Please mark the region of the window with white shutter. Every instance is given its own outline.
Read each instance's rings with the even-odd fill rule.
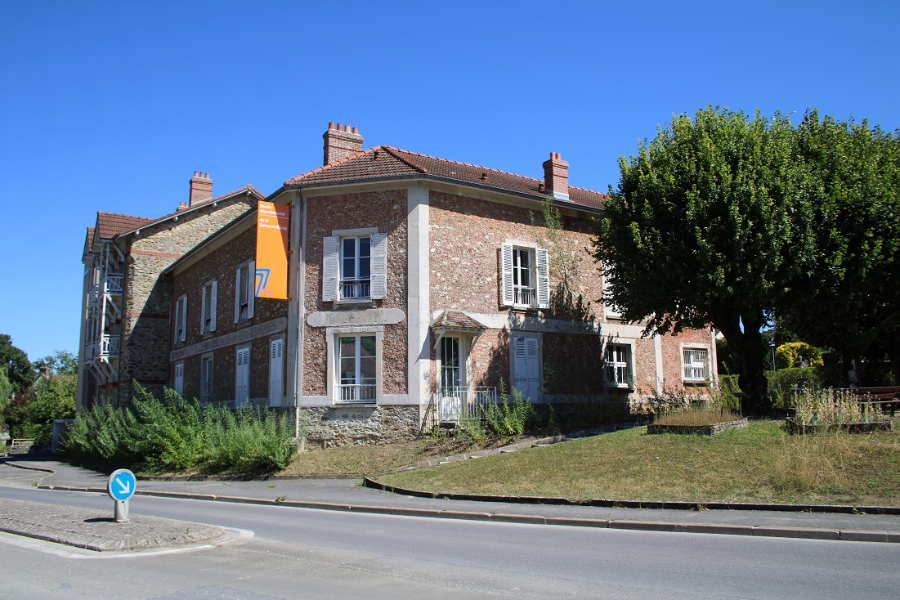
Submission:
[[[183,394],[184,370],[184,362],[180,362],[175,364],[174,381],[174,391],[179,394]]]
[[[384,299],[387,289],[387,235],[383,233],[366,233],[359,235],[335,235],[324,238],[323,242],[322,301],[347,301],[377,299]]]
[[[255,261],[249,261],[239,267],[236,271],[235,294],[235,305],[234,322],[236,323],[251,319],[254,313],[255,281]]]
[[[518,308],[549,308],[550,298],[549,273],[549,252],[543,248],[519,246],[513,243],[506,243],[501,246],[501,294],[503,305]]]
[[[176,302],[174,313],[175,321],[174,340],[176,344],[186,341],[187,315],[187,295],[182,295]]]
[[[201,391],[200,393],[201,401],[208,402],[212,399],[213,379],[213,355],[206,355],[201,358],[201,375],[200,379],[201,383]]]
[[[202,290],[201,331],[204,334],[212,332],[216,330],[217,297],[217,282],[214,280],[207,283]]]

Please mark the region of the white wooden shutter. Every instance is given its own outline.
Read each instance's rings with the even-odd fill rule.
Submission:
[[[256,295],[256,278],[255,261],[251,260],[248,267],[248,280],[247,285],[252,286],[248,291],[248,319],[254,317],[254,299]]]
[[[538,248],[536,251],[537,299],[539,308],[549,308],[550,300],[549,271],[549,253],[546,249]]]
[[[502,304],[506,306],[512,306],[514,302],[513,277],[513,247],[509,244],[502,244],[501,249],[501,290]]]
[[[182,308],[181,323],[181,330],[180,341],[184,342],[186,338],[187,320],[187,311],[188,297],[185,295],[183,298]]]
[[[382,299],[386,296],[387,280],[387,237],[385,233],[373,233],[370,237],[370,272],[371,276],[370,293],[370,298],[375,299]]]
[[[234,322],[237,323],[240,318],[240,294],[242,282],[241,279],[241,268],[236,269],[235,289],[234,312]]]
[[[174,390],[179,394],[183,394],[183,387],[184,367],[184,363],[177,363],[175,367]]]
[[[204,334],[208,332],[205,323],[207,317],[206,313],[207,307],[207,286],[204,286],[202,290],[201,301],[201,322],[200,326],[201,334]]]
[[[339,266],[339,248],[340,238],[336,236],[329,236],[324,238],[323,243],[323,252],[322,301],[335,301],[337,297]]]
[[[282,393],[283,349],[283,338],[270,341],[270,380],[269,391],[270,407],[281,407]]]
[[[217,323],[217,281],[213,280],[211,288],[210,313],[210,331],[215,331]]]
[[[236,382],[235,405],[237,407],[244,406],[249,398],[249,348],[242,348],[237,350],[236,357]]]

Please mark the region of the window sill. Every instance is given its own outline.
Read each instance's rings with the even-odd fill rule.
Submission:
[[[697,385],[705,385],[709,383],[705,378],[703,379],[689,379],[683,378],[683,380],[682,380],[684,384]]]
[[[633,391],[634,387],[629,384],[619,384],[607,383],[606,385],[607,389],[616,390]]]
[[[342,299],[333,301],[333,306],[351,306],[366,305],[375,306],[375,300],[368,298],[363,299]]]
[[[333,408],[347,408],[351,407],[360,408],[377,408],[377,402],[344,402],[337,401],[333,402]]]

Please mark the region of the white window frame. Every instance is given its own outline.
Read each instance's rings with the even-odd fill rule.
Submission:
[[[184,294],[177,299],[175,304],[174,315],[174,340],[176,344],[186,341],[187,319],[188,296]]]
[[[710,363],[711,350],[709,346],[702,345],[683,344],[680,348],[682,381],[690,383],[705,383],[709,381],[711,372]],[[700,362],[692,358],[690,366],[687,362],[686,352],[694,353],[703,352],[705,356],[703,357],[702,367],[699,367]],[[704,376],[697,377],[695,373],[698,368],[703,368]]]
[[[201,356],[200,367],[201,365],[200,384],[200,398],[201,402],[210,402],[212,399],[212,395],[214,380],[214,353],[206,353]]]
[[[236,348],[235,355],[235,408],[240,408],[247,405],[250,399],[250,361],[251,349],[250,345],[244,345]]]
[[[635,383],[634,350],[634,345],[633,341],[625,340],[611,340],[606,343],[603,353],[604,363],[604,379],[608,388],[633,390]],[[621,382],[616,379],[611,380],[609,376],[609,367],[626,368],[626,382]],[[620,360],[613,362],[609,362],[609,353],[612,348],[624,349],[625,352],[624,361]]]
[[[211,280],[204,285],[202,292],[201,315],[201,333],[204,334],[210,333],[215,331],[217,326],[217,280]]]
[[[179,395],[183,395],[184,391],[184,361],[180,361],[174,364],[174,369],[173,390],[179,394]]]
[[[384,326],[367,326],[349,327],[332,327],[326,328],[327,371],[327,396],[331,403],[337,405],[349,404],[354,405],[362,404],[367,405],[378,404],[379,400],[383,398],[383,346]],[[364,402],[347,402],[341,401],[338,386],[340,382],[338,367],[338,360],[339,338],[349,336],[374,336],[376,349],[375,366],[376,373],[375,390],[375,398]]]
[[[236,323],[248,321],[253,318],[254,310],[255,289],[254,284],[256,277],[254,259],[240,264],[236,270],[235,287],[235,298],[234,321]],[[247,295],[246,302],[242,302],[241,293],[243,290]],[[246,305],[246,311],[243,310]]]
[[[508,240],[501,246],[501,295],[502,305],[518,309],[549,309],[550,297],[549,274],[549,251],[532,243]],[[530,292],[522,293],[523,286],[516,284],[516,274],[521,271],[519,257],[523,254],[527,255],[529,259],[528,272],[531,286],[527,288]]]
[[[378,232],[377,228],[362,228],[346,230],[333,230],[332,235],[323,238],[322,301],[341,303],[364,303],[385,298],[387,291],[387,233]],[[369,238],[369,294],[343,295],[345,282],[350,280],[343,277],[344,265],[344,240]],[[358,272],[358,250],[356,259]],[[359,245],[357,240],[356,245],[357,250]]]

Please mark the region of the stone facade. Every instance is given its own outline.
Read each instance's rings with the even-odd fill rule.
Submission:
[[[124,306],[122,326],[122,354],[120,363],[121,399],[128,401],[133,383],[138,383],[152,392],[160,390],[169,380],[170,313],[173,302],[171,282],[160,276],[165,269],[204,240],[242,215],[258,201],[259,195],[249,190],[172,219],[167,219],[127,236],[124,241],[126,260]]]
[[[303,409],[302,414],[308,419],[308,444],[324,448],[345,445],[384,444],[407,441],[416,437],[420,432],[420,422],[419,408],[415,406],[337,406],[308,408]]]

